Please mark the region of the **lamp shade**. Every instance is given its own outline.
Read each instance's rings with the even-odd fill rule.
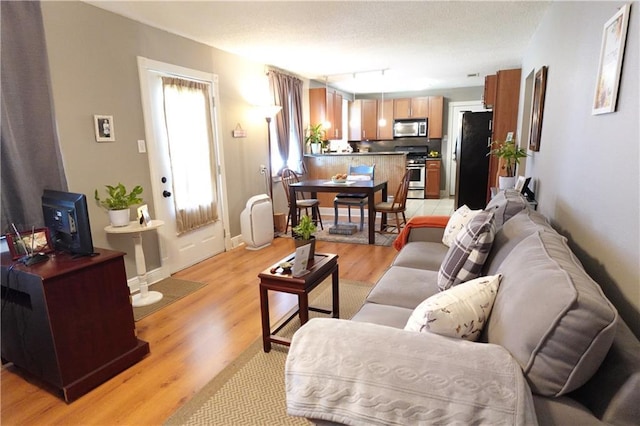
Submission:
[[[271,105],[267,106],[261,106],[260,108],[262,112],[262,115],[266,118],[272,118],[280,112],[282,108],[281,106]]]

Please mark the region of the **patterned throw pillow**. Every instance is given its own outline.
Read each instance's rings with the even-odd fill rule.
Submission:
[[[448,247],[450,247],[457,235],[472,218],[482,210],[470,210],[467,205],[463,205],[454,212],[447,223],[442,239],[442,243]]]
[[[440,267],[438,275],[438,287],[442,290],[446,290],[452,286],[478,277],[491,248],[495,236],[494,217],[493,212],[481,211],[473,217],[457,235],[453,243],[449,249]]]
[[[474,279],[434,295],[422,302],[413,312],[406,325],[405,330],[421,332],[430,332],[451,337],[455,337],[473,341],[477,341],[489,315],[495,299],[501,278],[500,274]]]

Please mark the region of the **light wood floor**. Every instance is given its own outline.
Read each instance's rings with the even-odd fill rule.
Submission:
[[[261,336],[258,282],[257,273],[294,251],[292,240],[278,237],[272,246],[259,251],[249,251],[241,247],[219,255],[175,275],[179,278],[209,283],[207,287],[147,317],[136,323],[139,337],[150,343],[151,354],[137,364],[72,403],[68,404],[21,374],[9,364],[1,369],[1,425],[160,425],[212,378]],[[339,254],[339,274],[341,278],[374,283],[389,265],[397,252],[391,247],[385,247],[322,242],[318,241],[317,251]],[[297,301],[289,294],[272,294],[270,308],[274,320],[284,315]]]

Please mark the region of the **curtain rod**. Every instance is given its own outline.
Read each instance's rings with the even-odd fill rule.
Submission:
[[[265,65],[264,70],[266,76],[271,71],[272,71],[292,77],[297,78],[303,80],[303,78],[298,75],[286,70],[270,65]]]

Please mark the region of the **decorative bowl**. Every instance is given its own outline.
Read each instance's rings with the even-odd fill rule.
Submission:
[[[334,183],[346,183],[347,179],[345,178],[346,179],[333,178],[332,176],[331,181]]]

